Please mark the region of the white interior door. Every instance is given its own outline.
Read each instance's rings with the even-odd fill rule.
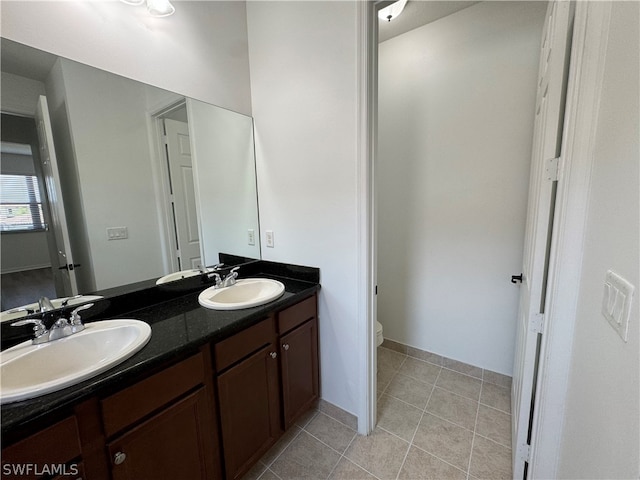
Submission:
[[[512,432],[513,478],[526,478],[526,463],[529,459],[530,445],[530,417],[534,407],[533,403],[539,358],[540,343],[543,334],[546,285],[557,181],[556,174],[560,151],[569,56],[569,43],[571,16],[569,1],[552,1],[548,6],[542,40],[538,81],[531,171],[518,320],[512,391]]]
[[[198,223],[195,200],[195,192],[189,134],[188,123],[168,119],[164,119],[167,144],[167,150],[173,211],[176,232],[177,250],[180,269],[197,268],[201,263],[201,256]]]
[[[52,266],[56,287],[56,291],[59,296],[71,296],[79,294],[76,279],[75,268],[81,266],[74,263],[68,231],[57,160],[54,147],[52,130],[47,101],[45,96],[40,96],[37,107],[36,116],[36,121],[40,150],[40,155],[43,171],[45,188],[51,213],[51,222],[50,229],[53,233],[54,242],[50,242],[50,249]]]

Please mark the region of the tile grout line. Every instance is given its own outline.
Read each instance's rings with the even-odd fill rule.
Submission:
[[[467,480],[470,480],[470,469],[472,461],[473,455],[473,450],[474,446],[477,427],[479,412],[480,403],[479,400],[476,409],[476,418],[474,423],[473,438],[472,436],[471,449],[470,456],[467,469]],[[481,396],[483,384],[481,384],[481,385],[480,398]]]
[[[436,387],[435,385],[440,376],[442,371],[442,367],[439,371],[433,386],[430,392],[424,407],[419,421],[415,429],[407,450],[404,457],[399,470],[396,476],[396,480],[398,480],[404,466],[409,453],[413,444],[416,435],[421,423],[424,416],[430,400]]]
[[[379,480],[380,480],[379,477],[378,477],[364,467],[352,460],[345,456],[346,453],[349,449],[352,444],[358,436],[357,431],[356,433],[347,447],[336,465],[329,476],[330,478],[331,474],[335,471],[335,469],[340,462],[343,458],[357,466],[375,478]]]

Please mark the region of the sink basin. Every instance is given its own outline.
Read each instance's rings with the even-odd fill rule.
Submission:
[[[162,284],[195,276],[202,274],[199,269],[191,269],[189,270],[184,270],[172,273],[164,276],[160,278],[156,281],[156,285],[160,285]]]
[[[31,304],[25,305],[4,311],[0,313],[0,323],[7,321],[15,320],[26,316],[30,314],[27,310],[34,312],[38,310],[38,303],[36,302]],[[73,297],[63,297],[50,300],[55,309],[62,308],[64,302],[67,302],[65,306],[71,306],[95,301],[103,298],[102,296],[96,295],[81,295]]]
[[[35,397],[65,388],[97,375],[122,362],[145,346],[151,335],[151,328],[147,323],[136,320],[123,319],[119,320],[106,320],[87,324],[83,331],[67,337],[38,345],[34,345],[28,340],[0,353],[0,404],[8,403]]]
[[[201,292],[198,298],[199,303],[204,307],[216,310],[234,310],[253,307],[265,304],[278,298],[284,294],[285,287],[282,283],[276,280],[260,278],[251,278],[247,279],[238,280],[235,285],[229,287],[219,288],[211,287]]]

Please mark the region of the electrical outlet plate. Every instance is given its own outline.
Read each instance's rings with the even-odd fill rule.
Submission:
[[[628,330],[633,295],[635,288],[632,284],[614,272],[610,270],[606,272],[602,308],[602,313],[611,325],[625,342],[627,342]]]
[[[255,233],[254,229],[248,229],[248,245],[253,246],[255,245]]]

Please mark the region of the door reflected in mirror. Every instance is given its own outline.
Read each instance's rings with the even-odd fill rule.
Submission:
[[[7,163],[6,142],[29,144],[35,152],[29,159],[40,187],[42,215],[47,228],[2,230],[2,310],[37,301],[41,295],[63,297],[91,293],[157,279],[173,272],[217,264],[220,252],[259,260],[260,250],[252,118],[12,42],[2,38],[2,176],[15,174],[17,158]],[[39,139],[18,142],[5,128],[5,115],[33,122],[39,97],[46,96],[51,124],[50,140],[54,143],[55,162],[48,158]],[[56,162],[60,180],[42,173]],[[26,296],[12,298],[8,289],[11,285]],[[66,227],[60,224],[62,204]],[[61,276],[74,278],[70,281],[60,281]]]

